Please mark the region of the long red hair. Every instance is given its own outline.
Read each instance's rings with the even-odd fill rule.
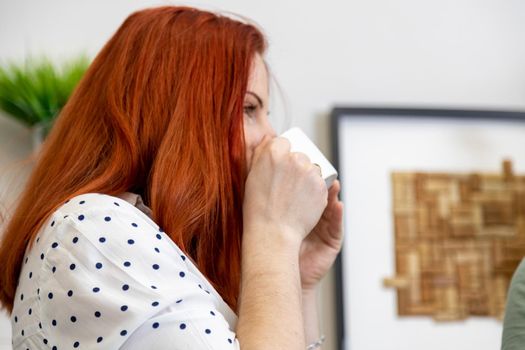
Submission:
[[[21,196],[16,209],[6,228],[0,248],[0,302],[11,313],[24,253],[46,219],[66,200],[80,194],[94,192],[116,195],[124,191],[139,193],[152,210],[153,218],[182,250],[193,258],[227,303],[235,310],[239,291],[242,229],[242,204],[246,174],[243,126],[243,102],[254,54],[263,54],[266,47],[265,36],[254,26],[220,15],[191,8],[167,6],[138,11],[129,16],[97,56],[60,114],[43,147],[35,168]]]

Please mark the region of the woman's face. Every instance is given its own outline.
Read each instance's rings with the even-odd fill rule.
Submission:
[[[266,66],[261,56],[257,54],[254,61],[247,86],[247,91],[244,100],[244,128],[247,168],[250,169],[254,150],[266,134],[272,137],[276,136],[275,132],[268,118],[269,110],[268,101],[269,103],[269,95],[268,74]]]

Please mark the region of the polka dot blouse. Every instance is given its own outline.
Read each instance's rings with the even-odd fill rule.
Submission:
[[[234,331],[238,318],[192,262],[149,216],[149,210],[136,194],[126,193],[118,197],[92,193],[78,196],[66,202],[48,219],[27,251],[24,258],[11,319],[14,349],[240,349]]]

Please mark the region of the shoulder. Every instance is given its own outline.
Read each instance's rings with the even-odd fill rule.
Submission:
[[[130,218],[135,217],[140,220],[145,220],[147,224],[158,229],[158,225],[140,210],[126,201],[118,197],[99,193],[86,193],[72,198],[67,201],[56,210],[55,214],[58,220],[70,218],[80,221],[86,220],[91,222],[100,223],[108,223],[114,220],[119,220],[121,216]]]
[[[39,250],[45,250],[42,269],[38,276],[40,282],[39,289],[43,296],[39,306],[43,323],[52,325],[49,330],[51,336],[56,339],[65,340],[72,344],[78,342],[83,345],[94,346],[100,337],[109,348],[118,348],[149,319],[160,312],[170,311],[170,305],[177,305],[177,309],[186,316],[190,310],[208,308],[214,304],[213,299],[198,287],[203,280],[191,271],[186,258],[177,246],[144,214],[130,204],[118,198],[106,195],[86,194],[74,198],[59,208],[54,215],[55,224],[36,246]]]
[[[151,238],[155,242],[165,237],[161,228],[144,213],[123,199],[105,194],[93,193],[87,193],[72,198],[59,207],[47,221],[41,231],[45,237],[52,236],[56,239],[64,239],[74,231],[92,240],[106,241],[109,236],[122,239],[124,236],[129,237],[124,241],[129,244],[135,244],[134,234],[142,241]]]
[[[219,310],[223,309],[219,295],[177,246],[149,217],[127,202],[117,197],[97,194],[86,194],[72,198],[56,210],[40,232],[30,254],[29,262],[25,267],[38,272],[23,278],[19,292],[35,296],[30,305],[38,314],[32,313],[41,324],[42,336],[61,348],[77,346],[91,348],[102,345],[106,348],[140,349],[157,345],[161,348],[174,344],[185,344],[187,348],[230,349],[238,347],[238,343],[226,320]]]
[[[102,194],[88,193],[73,198],[57,209],[48,225],[48,232],[44,235],[42,243],[47,246],[46,263],[55,266],[65,260],[90,274],[103,269],[111,269],[111,273],[125,273],[144,283],[150,280],[151,273],[162,271],[163,274],[178,274],[186,267],[185,256],[176,244],[149,217],[127,202],[117,197]]]

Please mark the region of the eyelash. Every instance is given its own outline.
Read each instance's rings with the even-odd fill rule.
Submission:
[[[253,117],[254,116],[252,114],[257,110],[257,106],[255,105],[247,105],[245,106],[244,107],[244,113],[245,113],[251,117]]]

